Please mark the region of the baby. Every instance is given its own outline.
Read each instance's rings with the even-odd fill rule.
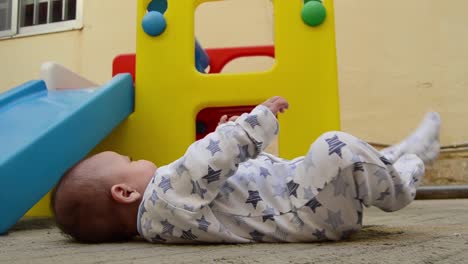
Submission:
[[[52,206],[59,229],[81,242],[99,242],[127,240],[138,235],[153,243],[192,243],[303,242],[344,239],[362,228],[363,207],[375,206],[385,211],[399,210],[409,204],[415,197],[416,188],[425,172],[424,164],[435,159],[439,152],[439,137],[440,120],[437,113],[428,113],[417,130],[409,137],[398,144],[379,152],[364,141],[342,132],[328,132],[319,137],[311,146],[306,156],[287,160],[262,152],[277,134],[279,129],[276,115],[288,109],[288,103],[283,97],[273,97],[251,111],[229,121],[224,117],[215,131],[190,146],[184,156],[168,165],[157,168],[153,163],[143,160],[133,161],[128,157],[112,152],[105,152],[95,155],[80,162],[66,173],[53,192]]]

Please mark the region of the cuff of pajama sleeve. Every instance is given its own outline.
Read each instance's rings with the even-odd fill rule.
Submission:
[[[258,105],[248,114],[244,114],[239,117],[236,121],[247,133],[252,140],[256,147],[258,153],[264,150],[272,141],[278,133],[279,129],[278,120],[268,107],[262,105]]]

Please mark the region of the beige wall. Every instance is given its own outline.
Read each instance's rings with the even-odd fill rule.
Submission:
[[[433,0],[389,1],[361,0],[337,0],[336,5],[336,24],[342,121],[342,128],[372,141],[393,142],[404,135],[418,121],[425,111],[432,109],[439,111],[443,117],[442,144],[468,142],[468,17],[466,13],[468,1],[462,0],[441,1]]]
[[[342,128],[367,140],[385,143],[394,142],[408,132],[428,109],[433,109],[441,112],[444,122],[442,142],[448,144],[468,141],[468,116],[468,17],[464,14],[468,7],[468,1],[454,0],[447,2],[432,0],[417,0],[401,2],[366,0],[335,0],[338,63],[341,101]],[[0,40],[0,92],[32,78],[37,78],[39,65],[44,61],[54,60],[79,72],[88,78],[102,83],[110,78],[112,59],[116,54],[135,51],[135,1],[121,0],[84,0],[84,30],[10,40]],[[268,0],[232,0],[222,3],[217,7],[210,3],[196,13],[196,35],[206,47],[271,44],[273,39],[271,31],[272,23],[268,7]],[[236,61],[229,66],[229,71],[238,71],[242,68],[250,70],[268,68],[272,62],[268,59]]]
[[[112,59],[118,54],[135,51],[135,33],[136,5],[134,1],[122,0],[84,0],[83,13],[84,26],[82,30],[71,31],[20,38],[0,40],[0,92],[11,88],[28,80],[38,78],[40,65],[46,61],[53,61],[62,64],[96,82],[102,83],[111,78]]]

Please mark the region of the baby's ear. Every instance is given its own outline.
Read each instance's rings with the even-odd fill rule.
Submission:
[[[122,183],[120,184],[116,184],[111,187],[111,193],[112,197],[116,202],[121,203],[128,204],[136,202],[141,198],[141,194],[134,188],[126,184]]]

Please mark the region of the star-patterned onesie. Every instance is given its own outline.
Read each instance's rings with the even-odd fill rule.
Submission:
[[[424,163],[414,154],[403,155],[393,165],[380,153],[367,143],[343,132],[328,132],[319,137],[311,146],[306,156],[287,160],[262,152],[277,134],[279,129],[277,119],[267,107],[259,105],[251,113],[242,115],[234,122],[229,122],[219,126],[216,131],[191,145],[183,157],[168,165],[159,168],[147,188],[140,206],[137,220],[139,234],[147,240],[156,243],[198,243],[301,242],[343,239],[362,227],[363,206],[376,206],[386,211],[393,211],[403,208],[414,199],[416,187],[424,172]]]

